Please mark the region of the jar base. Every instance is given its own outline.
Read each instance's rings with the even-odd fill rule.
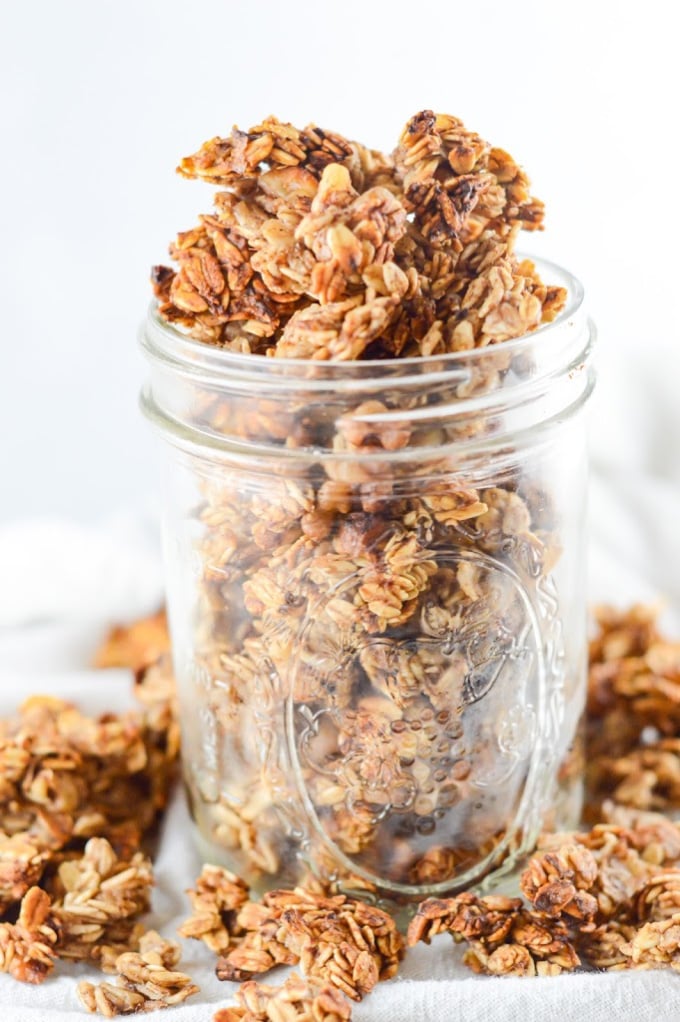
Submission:
[[[370,891],[365,887],[358,888],[353,885],[352,878],[344,878],[328,883],[311,871],[292,846],[277,849],[278,868],[271,872],[256,868],[249,854],[245,851],[227,847],[216,840],[205,835],[214,828],[206,808],[199,800],[198,812],[192,809],[192,840],[202,862],[223,867],[236,874],[248,883],[254,896],[257,900],[270,890],[309,885],[315,887],[323,886],[332,893],[341,893],[367,900],[390,912],[401,928],[405,928],[422,900],[432,896],[444,898],[461,892],[461,887],[453,881],[449,892],[423,890],[412,898],[394,897],[387,889]],[[546,832],[578,830],[583,799],[583,785],[580,777],[572,773],[560,782],[553,805],[546,815]],[[527,852],[503,863],[499,867],[464,889],[481,896],[492,894],[513,897],[521,897],[520,878],[531,852]],[[186,786],[191,808],[192,802],[190,787]]]

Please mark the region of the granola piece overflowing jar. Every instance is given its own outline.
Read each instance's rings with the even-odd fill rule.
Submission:
[[[580,775],[568,766],[585,695],[584,523],[586,466],[583,408],[594,383],[589,357],[593,338],[578,282],[556,266],[538,263],[540,272],[568,289],[567,305],[552,323],[499,345],[428,357],[356,362],[321,362],[238,354],[195,341],[161,320],[152,307],[142,336],[152,375],[142,397],[145,411],[167,440],[164,529],[169,611],[180,700],[185,778],[193,814],[208,858],[225,863],[261,889],[292,884],[314,875],[338,888],[405,902],[498,880],[530,850],[543,823],[570,827],[579,808]]]

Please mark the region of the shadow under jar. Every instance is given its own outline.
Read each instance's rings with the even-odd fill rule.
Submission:
[[[586,637],[584,521],[587,467],[583,409],[594,382],[589,359],[593,336],[577,281],[551,264],[538,263],[545,278],[568,287],[568,305],[555,321],[517,340],[445,356],[370,362],[316,362],[237,354],[196,342],[166,324],[151,310],[141,338],[152,372],[142,399],[145,412],[167,440],[164,534],[169,614],[181,710],[184,774],[205,856],[228,865],[261,890],[319,877],[341,890],[402,902],[498,882],[531,849],[541,826],[574,826],[580,807],[580,772],[574,745],[585,696]]]

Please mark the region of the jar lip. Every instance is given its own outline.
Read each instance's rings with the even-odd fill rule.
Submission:
[[[544,279],[548,276],[551,286],[562,286],[567,288],[567,302],[556,318],[519,337],[486,346],[448,353],[402,358],[342,361],[289,358],[274,358],[263,355],[236,352],[197,340],[162,319],[156,301],[150,302],[147,323],[153,330],[153,338],[142,328],[142,344],[150,358],[164,357],[193,371],[256,376],[273,381],[283,378],[304,381],[306,386],[313,382],[335,382],[403,375],[406,369],[426,378],[429,372],[449,373],[457,367],[462,370],[502,351],[513,357],[533,345],[540,336],[561,334],[559,327],[566,325],[583,309],[584,289],[578,278],[554,262],[519,252],[518,259],[528,258],[536,265]],[[307,374],[314,368],[314,381]]]

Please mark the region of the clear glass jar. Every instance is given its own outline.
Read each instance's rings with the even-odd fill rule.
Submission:
[[[342,889],[401,902],[497,882],[531,848],[542,825],[574,825],[580,806],[580,775],[573,746],[585,696],[584,510],[587,469],[583,409],[594,382],[589,358],[593,335],[577,280],[551,264],[538,263],[544,279],[568,287],[567,307],[554,322],[516,340],[446,356],[373,362],[309,362],[235,354],[194,341],[161,321],[152,308],[141,338],[152,369],[142,406],[168,442],[164,526],[169,614],[180,699],[185,780],[206,856],[229,866],[260,889],[300,882],[312,874]]]

